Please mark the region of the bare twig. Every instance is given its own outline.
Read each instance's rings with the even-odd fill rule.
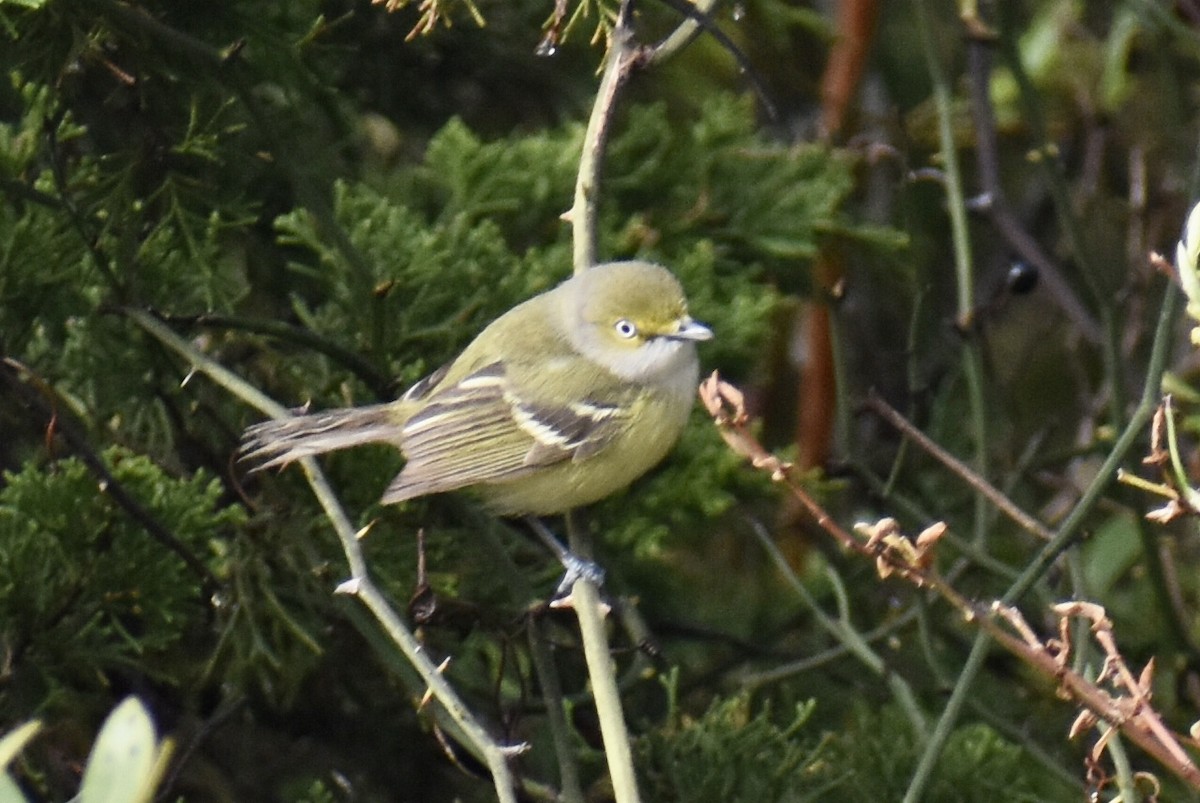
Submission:
[[[501,803],[516,803],[513,775],[508,765],[509,757],[526,749],[527,745],[500,745],[474,717],[441,673],[422,645],[408,628],[370,578],[356,531],[314,459],[308,457],[298,460],[313,491],[335,529],[348,563],[351,577],[336,588],[336,592],[356,596],[367,607],[418,673],[429,691],[491,772],[497,795]],[[126,308],[123,313],[170,349],[188,361],[192,370],[200,372],[241,400],[273,418],[288,417],[286,409],[183,340],[158,319],[140,310]]]
[[[575,581],[567,598],[561,602],[573,608],[579,621],[581,639],[611,782],[615,803],[638,803],[640,799],[634,770],[630,740],[620,700],[615,671],[604,626],[604,619],[609,609],[600,599],[598,586],[592,580],[582,577]],[[566,519],[571,550],[586,561],[592,559],[591,540],[584,527],[578,525],[575,517],[568,512]]]
[[[759,74],[737,43],[718,27],[709,12],[709,8],[702,9],[688,0],[658,0],[685,17],[685,22],[658,45],[646,48],[643,59],[644,64],[658,63],[671,55],[690,41],[692,34],[690,30],[681,36],[680,32],[689,28],[689,23],[699,26],[733,57],[741,73],[745,76],[760,102],[763,111],[771,121],[778,120],[778,112]],[[704,0],[714,7],[715,2]]]
[[[756,468],[769,474],[773,481],[782,485],[806,509],[817,525],[836,540],[843,548],[873,559],[881,560],[889,573],[898,573],[913,580],[918,587],[930,584],[934,577],[928,574],[922,551],[915,547],[913,551],[906,550],[893,536],[898,533],[898,526],[891,520],[868,533],[866,539],[857,537],[845,529],[835,520],[808,494],[794,477],[794,466],[767,451],[750,431],[744,396],[738,388],[721,380],[716,371],[699,386],[700,401],[713,418],[719,433],[731,450],[748,460]],[[927,551],[928,541],[920,547]]]
[[[526,619],[527,634],[532,662],[541,683],[542,694],[546,705],[546,714],[551,737],[559,766],[561,791],[558,799],[563,803],[583,803],[585,798],[570,738],[571,731],[567,722],[563,704],[563,692],[552,654],[546,642],[539,616],[531,612]]]
[[[648,58],[647,51],[635,44],[632,26],[632,0],[622,0],[612,31],[607,59],[584,137],[572,208],[563,216],[572,224],[573,244],[573,270],[578,275],[598,262],[597,234],[600,176],[619,92],[634,70]],[[579,620],[582,640],[615,800],[619,803],[637,803],[639,796],[630,743],[604,627],[598,589],[590,579],[580,578],[574,584],[569,598]],[[574,526],[569,514],[567,520],[571,549],[585,559],[591,556],[590,536],[582,529]],[[667,38],[680,45],[686,41],[686,36]],[[681,27],[696,24],[691,20],[686,20]]]
[[[702,31],[701,20],[708,17],[717,6],[717,0],[699,0],[695,4],[691,15],[670,34],[658,44],[653,47],[649,56],[649,63],[653,65],[662,62],[692,42]]]
[[[1042,641],[1010,603],[998,601],[987,607],[972,602],[949,585],[933,568],[933,553],[945,525],[934,524],[913,540],[905,536],[893,520],[885,519],[872,525],[858,524],[855,529],[864,537],[854,537],[837,523],[802,489],[791,465],[768,453],[750,432],[741,393],[714,374],[700,386],[700,395],[728,446],[780,484],[810,512],[819,526],[846,549],[876,562],[880,576],[896,576],[918,587],[930,589],[957,610],[967,621],[974,622],[987,637],[1058,683],[1063,693],[1083,706],[1093,715],[1119,729],[1165,767],[1195,788],[1200,788],[1200,772],[1148,703],[1149,671],[1135,678],[1119,656],[1110,624],[1098,606],[1071,602],[1055,608],[1063,621],[1072,616],[1087,616],[1093,623],[1093,633],[1105,651],[1107,674],[1093,682],[1068,667],[1070,649],[1065,626],[1057,640]],[[1097,685],[1111,677],[1124,693],[1116,696]]]
[[[842,609],[837,617],[831,616],[824,611],[795,574],[780,550],[762,526],[754,529],[757,539],[779,571],[810,611],[817,623],[861,663],[877,676],[884,680],[902,710],[908,719],[916,741],[921,743],[927,736],[928,725],[914,692],[906,680],[890,670],[885,659],[870,646],[867,635],[855,629],[846,605],[838,606]]]
[[[980,207],[991,219],[993,224],[1011,248],[1025,260],[1039,270],[1041,282],[1054,302],[1088,342],[1095,344],[1101,341],[1100,326],[1064,278],[1058,265],[1026,230],[1013,212],[1007,201],[1000,178],[998,146],[995,122],[991,101],[991,60],[992,42],[972,36],[967,43],[970,106],[976,138],[976,163],[982,196],[987,202]]]
[[[871,391],[865,403],[866,407],[878,415],[898,430],[906,437],[968,484],[971,488],[986,498],[1020,527],[1043,541],[1049,541],[1053,535],[1046,527],[1026,513],[998,489],[961,461],[934,442],[906,419],[875,392]]]
[[[634,43],[631,22],[630,0],[624,0],[611,34],[611,42],[604,71],[585,133],[575,189],[573,206],[563,217],[571,222],[573,233],[573,258],[574,272],[579,273],[597,263],[597,226],[600,174],[618,93],[644,54]]]
[[[279,321],[206,313],[196,315],[158,314],[165,322],[178,326],[201,327],[219,330],[235,330],[261,334],[278,339],[289,344],[299,345],[325,355],[347,368],[367,386],[379,400],[388,400],[393,398],[392,380],[356,351],[345,347],[307,328]]]

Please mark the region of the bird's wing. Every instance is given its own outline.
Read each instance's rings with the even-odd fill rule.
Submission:
[[[496,362],[472,372],[451,387],[437,390],[404,424],[400,444],[408,462],[381,499],[387,504],[482,483],[515,479],[564,460],[581,460],[596,454],[619,432],[623,417],[621,404],[588,399],[561,405],[523,394],[512,382],[502,363]]]

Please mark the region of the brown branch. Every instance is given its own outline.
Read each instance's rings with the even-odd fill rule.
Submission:
[[[854,529],[865,538],[853,536],[832,519],[802,488],[792,466],[768,452],[749,431],[742,393],[715,373],[700,385],[699,394],[728,447],[768,474],[808,510],[817,524],[847,550],[875,561],[881,577],[896,576],[918,587],[932,590],[1004,648],[1043,674],[1054,679],[1063,695],[1083,706],[1090,715],[1118,729],[1169,770],[1195,788],[1200,788],[1200,772],[1174,735],[1164,725],[1149,701],[1149,667],[1137,679],[1126,667],[1112,635],[1112,627],[1099,606],[1083,602],[1067,603],[1054,607],[1062,624],[1059,638],[1043,641],[1025,622],[1018,610],[997,601],[986,607],[970,601],[949,585],[932,567],[935,547],[946,526],[936,523],[913,540],[903,535],[895,521],[887,518],[872,525],[859,524]],[[1067,667],[1070,648],[1067,621],[1073,616],[1085,616],[1093,622],[1092,631],[1106,654],[1105,672],[1094,682]],[[1114,694],[1099,685],[1111,681],[1118,693]]]
[[[833,315],[829,304],[817,300],[804,303],[802,321],[791,324],[802,326],[806,339],[806,359],[798,366],[800,375],[797,385],[795,440],[797,448],[797,460],[801,469],[826,466],[833,446],[836,414],[837,377],[833,349]],[[833,288],[841,280],[843,266],[841,258],[827,246],[818,256],[814,264],[814,275],[824,288]]]
[[[871,391],[864,405],[898,430],[906,437],[959,477],[1027,532],[1045,541],[1052,540],[1052,533],[1042,524],[1026,513],[999,490],[976,472],[942,448],[909,422],[875,392]]]
[[[822,135],[826,138],[836,138],[845,126],[849,108],[857,89],[869,58],[881,5],[880,0],[838,0],[836,14],[836,39],[832,45],[820,83]]]

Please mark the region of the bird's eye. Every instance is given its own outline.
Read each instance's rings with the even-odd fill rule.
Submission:
[[[614,325],[615,332],[622,338],[627,339],[631,339],[638,334],[637,326],[632,322],[627,319],[619,319]]]

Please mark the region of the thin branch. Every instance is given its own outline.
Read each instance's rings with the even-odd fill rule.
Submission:
[[[559,767],[559,789],[549,798],[559,803],[583,803],[585,798],[579,773],[579,763],[573,748],[572,738],[573,732],[568,721],[562,686],[552,651],[547,643],[541,620],[545,610],[545,604],[541,601],[526,609],[524,620],[530,647],[530,655],[540,688],[551,739]],[[482,536],[481,545],[485,552],[485,560],[489,561],[503,581],[502,585],[510,590],[512,596],[523,604],[536,596],[526,576],[519,571],[508,551],[504,549],[497,535],[497,528],[481,521],[476,525]],[[526,778],[521,780],[523,789],[529,793],[531,781]]]
[[[337,588],[337,592],[354,596],[361,600],[416,670],[432,695],[489,768],[499,800],[503,803],[516,803],[513,777],[507,758],[526,749],[526,745],[504,746],[495,741],[475,718],[443,676],[440,667],[433,662],[421,644],[370,579],[359,541],[359,536],[315,460],[308,457],[298,460],[314,493],[334,527],[349,565],[351,577]],[[156,318],[143,311],[126,308],[123,313],[170,349],[187,360],[192,370],[200,372],[241,400],[272,418],[288,417],[286,409],[199,351]]]
[[[585,133],[572,208],[563,216],[570,221],[573,231],[573,270],[577,274],[596,264],[598,260],[597,231],[600,175],[618,94],[643,55],[634,43],[631,22],[630,0],[623,0],[617,19],[612,30],[608,57]]]
[[[574,753],[569,739],[571,730],[566,719],[563,703],[564,697],[552,653],[546,643],[537,614],[532,612],[527,618],[526,623],[531,658],[540,681],[547,719],[560,773],[561,803],[583,803],[585,798]]]
[[[615,803],[638,803],[640,799],[634,769],[629,736],[620,700],[615,671],[602,617],[607,613],[607,606],[602,605],[597,585],[589,579],[581,578],[576,580],[566,601],[575,610],[580,626],[581,638],[607,762]],[[577,526],[575,517],[568,513],[566,519],[571,550],[579,557],[589,561],[592,557],[591,541],[583,526]]]
[[[698,0],[695,5],[682,12],[686,17],[685,21],[676,28],[664,39],[652,48],[647,62],[652,65],[661,63],[688,45],[700,34],[703,27],[703,21],[710,18],[712,11],[716,8],[718,0]]]
[[[685,22],[659,45],[646,50],[642,63],[659,62],[671,55],[690,40],[690,34],[682,39],[677,39],[677,34],[691,23],[697,25],[707,33],[733,57],[741,73],[746,76],[752,88],[762,104],[763,110],[771,121],[778,120],[778,113],[760,76],[739,46],[724,31],[719,28],[707,10],[702,10],[687,0],[658,0],[685,17]]]
[[[291,344],[298,344],[329,357],[347,368],[369,387],[377,399],[384,400],[392,398],[392,380],[357,352],[342,346],[306,328],[279,321],[248,318],[210,313],[195,315],[184,315],[157,313],[165,322],[175,325],[195,326],[223,330],[237,330],[266,335]]]
[[[111,472],[102,457],[93,449],[75,423],[58,414],[59,406],[48,399],[57,395],[54,389],[15,360],[4,358],[0,360],[0,375],[8,386],[32,409],[49,434],[58,434],[72,451],[98,480],[101,492],[107,496],[154,539],[181,559],[191,571],[199,577],[206,595],[210,595],[221,587],[222,583],[209,568],[184,542],[146,509]],[[26,376],[26,381],[21,380],[21,375]]]
[[[1054,302],[1089,343],[1101,342],[1101,328],[1063,277],[1060,267],[1041,247],[1022,225],[1009,205],[1001,185],[997,134],[991,99],[991,54],[993,42],[969,36],[967,44],[970,107],[976,139],[976,164],[983,199],[982,211],[990,217],[998,232],[1018,255],[1039,270],[1041,282]]]
[[[759,543],[796,594],[810,611],[819,625],[874,674],[884,679],[902,710],[907,716],[917,743],[923,743],[928,734],[928,724],[911,686],[899,675],[890,671],[884,659],[869,646],[867,636],[854,628],[847,611],[843,611],[837,618],[827,615],[796,575],[779,548],[762,527],[755,527],[754,532]]]
[[[933,101],[937,114],[940,157],[944,167],[944,183],[954,259],[957,306],[956,322],[961,331],[971,331],[976,311],[974,265],[967,221],[966,202],[953,129],[953,100],[949,78],[938,56],[928,0],[916,0],[915,7],[918,36],[932,86]],[[988,435],[981,347],[978,338],[964,338],[961,347],[962,372],[967,394],[968,421],[974,449],[974,471],[982,477],[988,473]],[[989,529],[989,512],[986,498],[977,494],[975,500],[973,540],[977,546],[985,546]]]
[[[741,688],[753,690],[759,686],[777,682],[820,667],[841,658],[851,652],[846,644],[841,643],[832,648],[762,670],[747,670],[739,672],[735,675],[737,685]],[[891,637],[898,631],[909,626],[917,618],[918,610],[915,606],[899,616],[870,631],[861,634],[862,640],[868,644]],[[745,652],[751,652],[750,645],[740,645],[733,643]],[[758,649],[758,644],[751,646]]]
[[[1032,733],[1022,724],[1015,723],[988,706],[991,704],[1003,708],[1008,700],[1001,698],[987,700],[973,699],[969,704],[972,711],[984,722],[1010,741],[1020,746],[1047,774],[1055,777],[1066,786],[1072,787],[1082,793],[1084,788],[1077,774],[1067,769],[1057,756],[1052,755],[1050,750],[1035,740]],[[1013,712],[1004,711],[1008,714]]]
[[[852,462],[845,467],[859,478],[868,489],[880,499],[897,508],[914,521],[930,521],[936,518],[910,498],[900,494],[890,487],[867,466],[857,462]],[[950,532],[945,537],[961,554],[975,565],[988,570],[1011,583],[1018,577],[1018,570],[1012,566],[983,551],[970,541]]]
[[[978,493],[984,497],[1019,526],[1034,536],[1047,542],[1054,536],[1043,524],[1027,514],[998,489],[932,440],[912,424],[873,390],[869,394],[864,406],[892,425],[903,435],[951,471]]]
[[[1113,481],[1118,469],[1150,420],[1156,407],[1167,353],[1173,339],[1172,330],[1180,293],[1172,282],[1167,287],[1162,303],[1141,401],[1088,488],[1059,528],[1052,540],[1045,545],[1010,587],[1001,600],[1005,605],[1015,603],[1034,585],[1054,560],[1076,540],[1086,518],[1093,510],[1107,486]],[[991,634],[982,630],[976,638],[934,732],[934,737],[926,748],[914,779],[927,778],[955,724],[988,651]],[[910,794],[905,801],[920,800],[921,789],[910,786]]]
[[[957,324],[961,331],[970,331],[976,306],[971,248],[967,220],[965,197],[954,138],[951,86],[936,52],[930,14],[925,0],[917,0],[915,5],[917,26],[927,71],[932,83],[933,100],[937,113],[940,156],[942,160],[943,185],[947,195],[946,205],[950,220],[951,238],[953,249],[957,297]]]
[[[62,160],[57,135],[57,129],[66,110],[60,110],[54,117],[45,123],[45,134],[52,175],[58,195],[57,199],[67,214],[73,227],[90,255],[96,267],[112,291],[119,296],[125,293],[126,289],[114,269],[114,263],[105,253],[99,242],[99,236],[93,228],[94,221],[86,220],[83,212],[75,202],[70,191],[70,186]]]
[[[766,472],[808,510],[819,527],[852,553],[874,560],[881,577],[895,576],[919,588],[930,589],[980,630],[967,666],[980,661],[987,645],[993,641],[1057,683],[1060,689],[1094,715],[1113,725],[1172,772],[1196,788],[1200,788],[1200,772],[1149,704],[1147,672],[1135,679],[1120,659],[1109,624],[1097,607],[1075,602],[1054,608],[1063,623],[1059,640],[1039,640],[1007,598],[984,607],[968,599],[947,583],[933,567],[935,548],[945,529],[944,525],[930,526],[914,540],[903,535],[895,522],[887,518],[873,525],[857,525],[855,529],[866,538],[856,537],[841,527],[802,487],[792,466],[766,451],[751,432],[741,393],[714,374],[700,388],[701,399],[713,417],[720,434],[734,452],[748,459],[754,467]],[[1091,620],[1093,635],[1108,655],[1106,666],[1120,693],[1115,695],[1090,680],[1067,666],[1068,650],[1061,646],[1068,632],[1067,619],[1082,616]],[[919,766],[905,800],[919,800],[922,793],[916,781],[922,777]],[[943,730],[950,711],[956,718],[958,709],[952,700],[938,725]],[[939,748],[927,747],[921,764],[941,754]],[[967,685],[961,680],[969,671],[965,667],[955,692]]]

